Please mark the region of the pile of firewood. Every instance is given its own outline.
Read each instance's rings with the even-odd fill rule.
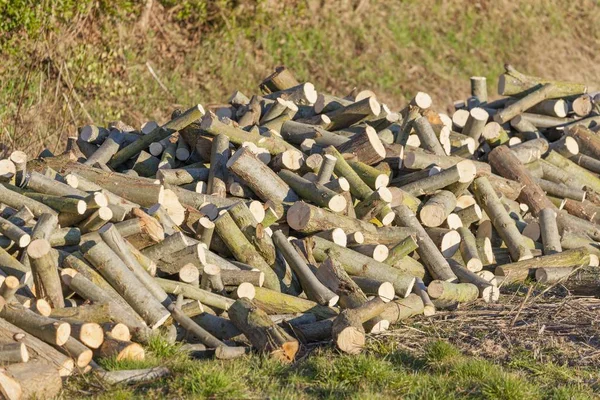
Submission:
[[[255,350],[285,361],[293,361],[302,345],[330,341],[342,351],[356,355],[365,345],[365,334],[380,332],[409,317],[455,307],[462,302],[499,300],[499,284],[534,278],[545,284],[564,280],[580,268],[598,265],[600,230],[600,136],[600,99],[586,94],[586,85],[530,77],[508,66],[498,82],[499,100],[488,101],[486,78],[471,77],[471,98],[455,104],[453,116],[433,111],[431,96],[419,92],[403,110],[394,113],[370,91],[355,92],[344,98],[318,92],[311,83],[300,83],[282,66],[259,86],[263,94],[250,97],[235,91],[227,104],[176,111],[164,126],[150,121],[137,130],[122,123],[82,127],[60,156],[45,150],[36,160],[17,150],[0,163],[0,388],[5,398],[49,397],[61,390],[61,377],[92,370],[107,382],[136,382],[169,374],[167,368],[133,371],[106,372],[95,362],[104,358],[144,359],[144,344],[155,334],[186,343],[180,348],[194,356],[230,359]]]

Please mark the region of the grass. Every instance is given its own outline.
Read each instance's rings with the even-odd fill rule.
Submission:
[[[145,385],[130,387],[118,386],[106,387],[90,377],[69,379],[64,396],[75,397],[85,394],[100,399],[168,398],[229,399],[235,398],[312,399],[449,399],[460,398],[483,399],[589,399],[598,398],[600,374],[597,369],[567,367],[537,362],[523,352],[512,361],[503,365],[490,360],[465,355],[456,347],[443,340],[430,339],[420,350],[405,349],[401,342],[401,338],[372,341],[365,352],[357,356],[342,355],[329,348],[318,348],[291,366],[257,355],[251,355],[234,361],[191,360],[174,345],[168,345],[159,338],[149,345],[147,361],[139,362],[106,360],[102,365],[108,369],[146,368],[152,366],[165,365],[171,368],[172,375]]]
[[[28,34],[13,28],[9,47],[4,45],[0,87],[0,140],[5,150],[22,147],[35,153],[46,146],[54,151],[62,150],[66,136],[75,134],[77,127],[91,122],[102,125],[120,119],[136,127],[146,120],[164,121],[175,107],[223,102],[237,88],[250,95],[257,91],[257,85],[276,65],[285,64],[302,80],[311,80],[319,90],[344,95],[354,88],[374,90],[382,101],[397,109],[418,90],[431,93],[437,110],[448,110],[453,101],[468,97],[470,75],[483,75],[489,78],[489,93],[495,94],[495,81],[506,61],[529,73],[565,79],[583,80],[596,87],[600,70],[599,55],[594,50],[600,37],[600,10],[593,0],[542,0],[488,3],[462,0],[454,2],[421,1],[385,2],[377,0],[364,3],[358,10],[332,2],[302,1],[219,1],[189,0],[181,2],[156,1],[147,32],[141,35],[137,24],[143,6],[136,3],[120,0],[113,2],[63,2],[63,19],[56,10],[50,19],[43,7],[33,7],[28,12]],[[151,66],[164,88],[152,76],[147,65]]]

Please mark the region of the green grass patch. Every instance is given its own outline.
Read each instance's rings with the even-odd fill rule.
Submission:
[[[365,398],[444,399],[464,398],[479,399],[593,399],[598,382],[598,372],[543,364],[516,354],[514,359],[504,366],[489,360],[465,356],[454,346],[444,341],[430,341],[421,352],[400,350],[392,340],[379,342],[357,356],[342,355],[330,348],[315,349],[310,355],[291,365],[281,363],[264,356],[252,355],[233,361],[206,360],[189,360],[177,345],[169,345],[157,338],[147,346],[147,359],[142,362],[131,362],[104,360],[101,365],[107,369],[146,368],[159,365],[169,366],[172,375],[147,384],[132,387],[91,385],[88,377],[70,379],[66,395],[83,391],[93,393],[98,398],[177,398],[222,399],[241,398],[314,399],[361,399]]]

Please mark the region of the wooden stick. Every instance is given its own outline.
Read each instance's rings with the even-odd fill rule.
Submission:
[[[551,83],[546,83],[519,100],[500,111],[494,115],[494,120],[500,124],[503,124],[509,121],[516,116],[539,103],[551,97],[557,88]]]
[[[427,289],[423,282],[421,278],[417,278],[416,284],[413,289],[414,293],[420,297],[422,301],[423,307],[423,314],[426,316],[430,316],[435,315],[436,311],[435,306],[431,300],[427,291]]]

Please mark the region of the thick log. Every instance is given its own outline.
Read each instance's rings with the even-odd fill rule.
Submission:
[[[431,196],[419,212],[419,217],[422,224],[428,227],[436,227],[441,225],[447,218],[456,206],[456,197],[452,192],[445,190],[440,190],[435,195]]]
[[[367,222],[333,213],[323,209],[301,201],[295,203],[288,209],[286,218],[289,226],[296,231],[304,233],[312,233],[336,228],[340,228],[347,232],[361,231],[364,232],[375,232],[375,226]]]
[[[469,183],[475,178],[476,172],[476,168],[473,162],[469,160],[464,160],[436,174],[430,175],[427,177],[399,187],[403,190],[415,196],[429,195],[434,193],[438,190],[458,182],[463,183]]]
[[[36,286],[37,294],[39,298],[47,298],[55,308],[61,308],[65,306],[61,284],[58,269],[57,260],[52,253],[50,243],[45,239],[37,239],[30,244],[27,250],[27,254],[31,262],[34,281]]]
[[[257,304],[260,308],[269,314],[309,313],[313,314],[319,319],[324,319],[336,316],[338,313],[337,309],[320,305],[313,301],[294,296],[281,293],[265,288],[255,287],[255,297],[252,302]]]
[[[456,280],[456,276],[452,272],[447,262],[444,258],[414,214],[408,207],[402,205],[395,208],[396,220],[399,225],[413,229],[416,233],[416,238],[418,246],[417,251],[421,260],[431,275],[437,279],[452,281]]]
[[[491,165],[504,177],[521,183],[523,187],[519,196],[519,201],[527,204],[535,217],[541,209],[549,207],[552,208],[554,207],[551,202],[547,199],[543,191],[535,181],[529,172],[515,156],[511,153],[509,149],[504,146],[496,147],[489,155],[488,158]],[[555,154],[553,151],[551,154]]]
[[[144,360],[145,356],[145,352],[143,347],[137,343],[126,341],[122,341],[114,338],[107,334],[106,340],[103,342],[102,346],[94,351],[94,355],[99,358],[113,358],[117,361],[126,360]]]
[[[62,389],[62,381],[60,376],[56,369],[50,368],[47,362],[40,360],[36,360],[26,363],[19,363],[5,366],[0,369],[0,390],[4,398],[8,400],[47,398],[53,398],[59,395]]]
[[[473,301],[477,299],[479,295],[479,291],[477,287],[470,283],[454,283],[437,280],[433,280],[429,285],[427,289],[429,295],[432,299],[458,302],[460,303]]]
[[[590,254],[589,250],[582,248],[577,249],[567,250],[560,253],[552,254],[534,258],[529,260],[525,260],[503,265],[497,266],[494,273],[499,276],[503,276],[505,282],[518,281],[524,280],[536,269],[540,267],[548,268],[565,267],[575,267],[586,266],[597,263],[597,256]]]
[[[83,246],[82,250],[86,259],[91,262],[102,275],[127,302],[146,322],[153,330],[162,325],[169,316],[168,312],[161,304],[145,287],[136,276],[118,256],[111,249],[106,243],[92,243],[88,242]]]
[[[579,166],[572,161],[562,156],[556,152],[551,151],[544,160],[559,168],[571,179],[573,178],[582,183],[589,188],[597,192],[600,192],[600,179],[595,175],[583,168]],[[554,179],[546,178],[552,180]]]
[[[587,87],[583,84],[558,81],[552,81],[536,77],[523,74],[507,63],[505,66],[505,73],[499,77],[498,84],[498,94],[505,96],[522,96],[535,90],[541,85],[548,83],[552,83],[553,89],[547,98],[559,98],[582,94],[587,92]]]
[[[49,365],[52,370],[58,371],[60,376],[67,376],[71,374],[74,367],[74,363],[72,359],[64,355],[50,345],[39,339],[34,335],[27,334],[24,330],[8,322],[7,320],[0,318],[0,337],[3,343],[8,343],[21,342],[26,345],[28,352],[32,359],[37,359],[45,361]]]
[[[523,243],[523,239],[514,222],[503,206],[489,181],[484,177],[476,178],[473,185],[473,190],[478,200],[478,204],[485,210],[492,223],[506,244],[513,260],[525,260],[533,257],[529,249]],[[501,147],[495,148],[500,149]]]
[[[11,303],[5,305],[0,313],[0,317],[44,341],[50,344],[61,346],[67,341],[71,332],[71,326],[67,323],[63,322],[37,314],[25,308],[20,303]]]
[[[349,141],[337,147],[338,151],[343,154],[350,154],[354,156],[356,160],[370,166],[382,161],[386,155],[386,150],[378,136],[376,130],[369,126],[368,125],[364,131],[356,135]]]
[[[369,117],[375,117],[379,115],[381,110],[381,104],[373,97],[368,97],[366,98],[355,102],[334,110],[327,114],[331,121],[329,126],[329,130],[337,130],[349,127]]]
[[[286,362],[292,362],[295,358],[297,352],[299,348],[298,342],[287,334],[283,329],[273,323],[266,313],[250,300],[246,299],[238,299],[227,312],[232,321],[246,336],[255,348],[260,352],[266,353],[278,360]]]
[[[285,183],[289,185],[292,190],[298,194],[301,198],[311,202],[318,206],[328,208],[335,212],[340,212],[346,209],[347,204],[345,198],[341,195],[323,185],[309,181],[288,170],[281,170],[278,175]]]
[[[250,151],[249,148],[241,148],[231,157],[227,163],[227,168],[241,178],[264,202],[269,200],[278,202],[287,201],[294,201],[298,200],[297,194],[279,177]]]
[[[334,320],[332,326],[332,338],[337,347],[342,351],[349,354],[359,354],[362,350],[365,344],[365,332],[362,324],[378,316],[384,311],[389,300],[385,300],[379,297],[376,297],[356,308],[343,310]]]
[[[281,290],[279,279],[275,272],[261,256],[252,244],[248,240],[244,234],[235,223],[229,212],[224,212],[220,217],[215,220],[215,229],[220,238],[224,241],[227,247],[238,261],[248,264],[258,269],[265,274],[265,287],[275,290]]]
[[[331,255],[329,253],[335,253],[336,260],[341,263],[348,274],[358,276],[363,276],[382,281],[387,281],[392,283],[397,295],[405,298],[411,290],[414,283],[414,276],[424,276],[423,266],[411,258],[406,258],[400,263],[393,267],[370,258],[352,250],[344,248],[319,237],[313,236],[307,243],[307,248],[311,248],[316,261],[321,262]]]

